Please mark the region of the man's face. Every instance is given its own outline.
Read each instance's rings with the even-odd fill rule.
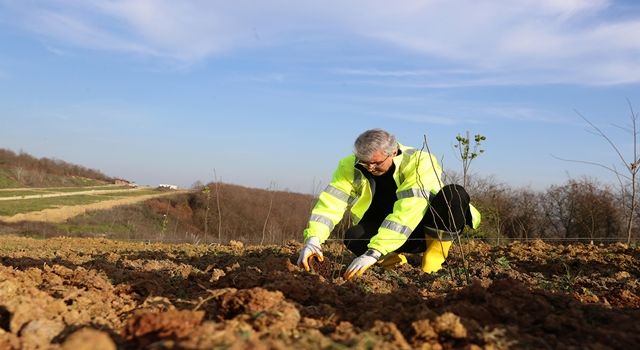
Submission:
[[[364,160],[360,160],[358,163],[368,170],[371,174],[375,176],[379,176],[384,174],[390,169],[393,162],[393,158],[397,152],[395,151],[390,155],[385,154],[383,151],[375,151],[370,159]]]

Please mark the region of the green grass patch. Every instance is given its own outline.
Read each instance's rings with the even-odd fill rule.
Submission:
[[[112,185],[107,185],[103,186],[91,186],[69,187],[58,187],[44,188],[40,190],[45,190],[51,192],[71,192],[88,191],[95,190],[93,191],[106,190],[119,190],[128,189],[131,187],[124,185],[120,185],[116,186]]]
[[[68,206],[89,204],[107,200],[111,200],[119,198],[136,197],[145,195],[162,193],[155,189],[144,189],[142,190],[136,190],[121,192],[107,193],[95,195],[88,194],[82,195],[74,195],[54,197],[44,198],[22,199],[0,201],[0,216],[12,216],[21,213],[25,213],[35,211],[40,211],[45,209],[56,208],[62,206]]]
[[[35,190],[4,190],[0,191],[0,198],[6,197],[25,196],[32,195],[47,194],[51,192],[41,190],[37,190],[33,189]]]
[[[13,178],[7,169],[0,168],[0,188],[20,187],[20,184],[14,179]]]
[[[91,186],[104,185],[105,182],[101,180],[92,179],[81,177],[73,177],[72,183],[75,185],[80,186]]]
[[[49,184],[47,187],[59,186],[60,187],[75,187],[102,186],[109,184],[104,181],[100,180],[92,179],[76,176],[64,176],[49,174],[47,174],[46,179],[44,183]]]
[[[88,204],[111,199],[109,196],[97,195],[75,195],[73,196],[67,196],[46,198],[42,198],[19,200],[0,201],[0,215],[5,216],[12,216],[16,214],[42,210],[46,209],[55,208],[61,206],[66,206]]]
[[[145,195],[156,194],[163,193],[163,191],[155,189],[145,189],[141,190],[124,192],[104,193],[103,195],[111,197],[135,197]]]
[[[60,187],[44,188],[22,189],[18,189],[14,190],[10,189],[4,189],[0,190],[0,198],[5,197],[24,196],[44,194],[67,193],[73,192],[90,191],[120,190],[131,190],[131,193],[135,193],[133,189],[131,189],[127,186],[99,186],[97,187]]]

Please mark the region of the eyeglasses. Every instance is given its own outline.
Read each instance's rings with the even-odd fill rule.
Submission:
[[[386,158],[380,161],[374,162],[367,162],[360,160],[357,161],[357,164],[359,164],[365,167],[366,168],[374,167],[376,168],[383,164],[391,155],[389,153]]]

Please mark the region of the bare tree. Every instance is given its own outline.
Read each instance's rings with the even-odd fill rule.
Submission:
[[[214,183],[215,189],[216,203],[218,215],[218,243],[221,243],[222,221],[222,216],[220,204],[220,192],[219,188],[220,186],[220,182],[218,179],[217,174],[215,168],[214,171]]]
[[[17,181],[22,183],[25,172],[25,168],[24,168],[21,166],[18,166],[14,167],[13,171]]]
[[[617,205],[615,197],[608,187],[600,188],[597,183],[592,180],[587,178],[580,180],[569,180],[566,184],[559,186],[551,186],[544,195],[545,199],[542,204],[546,221],[545,227],[551,227],[558,237],[573,239],[586,238],[604,238],[618,235],[621,230],[620,209]]]
[[[204,237],[205,243],[207,242],[208,232],[208,224],[210,205],[210,199],[211,193],[210,186],[208,185],[204,185],[202,191],[205,196],[205,205],[204,226]]]
[[[276,186],[274,181],[270,182],[269,186],[267,190],[269,193],[269,206],[262,230],[262,236],[261,240],[260,245],[264,244],[266,230],[270,214],[273,206],[274,193]]]
[[[638,115],[634,110],[629,98],[627,100],[630,112],[631,126],[624,127],[613,124],[612,125],[627,132],[632,135],[633,147],[632,152],[633,156],[631,160],[624,157],[620,149],[612,140],[612,139],[597,126],[579,112],[575,111],[583,120],[589,124],[594,134],[601,137],[608,143],[615,153],[628,173],[624,174],[613,167],[607,166],[600,163],[590,161],[566,159],[555,157],[561,160],[581,163],[593,165],[606,169],[614,173],[620,182],[623,199],[630,195],[630,201],[628,211],[626,228],[627,238],[627,244],[630,244],[637,203],[637,196],[636,192],[637,182],[637,174],[640,167],[640,159],[638,155],[638,128],[637,123]],[[626,189],[630,187],[629,195],[627,195]]]

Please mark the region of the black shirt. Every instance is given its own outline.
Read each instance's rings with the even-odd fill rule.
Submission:
[[[363,173],[370,183],[373,194],[372,202],[368,209],[363,216],[360,222],[374,223],[379,226],[383,221],[387,215],[393,211],[393,206],[397,199],[396,192],[397,186],[393,177],[395,169],[395,164],[392,164],[388,171],[384,174],[379,176],[375,176],[362,167],[358,167],[362,170],[364,169]]]

